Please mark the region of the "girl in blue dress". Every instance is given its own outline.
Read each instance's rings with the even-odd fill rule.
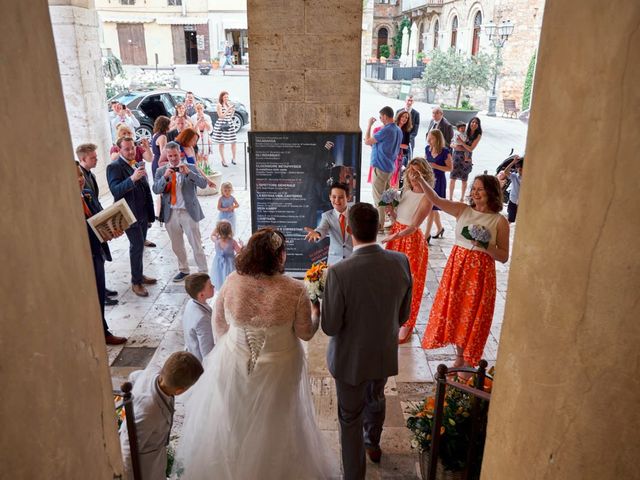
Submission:
[[[434,172],[435,180],[434,191],[442,198],[446,198],[446,179],[445,172],[452,171],[452,159],[450,150],[446,147],[444,136],[440,130],[434,129],[427,134],[427,145],[425,149],[426,157]],[[434,205],[432,210],[427,219],[426,235],[428,244],[431,238],[442,238],[444,231],[440,218],[439,208]],[[431,237],[431,229],[434,221],[438,232]]]
[[[220,220],[217,224],[211,236],[212,241],[214,242],[215,252],[211,267],[210,274],[211,279],[216,291],[220,291],[228,275],[235,270],[235,257],[241,248],[241,244],[233,238],[233,231],[230,223],[226,220]]]
[[[225,220],[229,221],[234,231],[236,226],[235,219],[235,210],[240,206],[236,200],[232,195],[233,189],[231,182],[223,182],[221,186],[221,196],[218,202],[217,208],[219,212],[218,220]]]

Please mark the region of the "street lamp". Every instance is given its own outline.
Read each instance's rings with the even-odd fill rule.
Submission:
[[[500,25],[496,25],[490,20],[483,28],[496,49],[496,64],[494,72],[494,77],[492,93],[489,98],[488,116],[496,116],[496,103],[497,99],[496,90],[498,71],[501,60],[501,50],[511,34],[514,32],[514,25],[510,20],[502,21]]]

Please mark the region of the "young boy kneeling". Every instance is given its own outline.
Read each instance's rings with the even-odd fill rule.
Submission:
[[[149,369],[133,372],[129,378],[133,383],[132,395],[142,480],[157,480],[166,478],[167,456],[167,448],[173,421],[174,405],[174,397],[185,392],[196,382],[203,372],[202,365],[194,355],[184,351],[173,353],[166,361],[160,371]],[[127,426],[123,421],[120,431],[120,440],[125,470],[125,479],[133,480],[133,474]]]

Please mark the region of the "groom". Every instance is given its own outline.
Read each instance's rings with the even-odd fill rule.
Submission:
[[[384,388],[388,377],[398,373],[398,329],[409,318],[412,284],[409,263],[405,254],[382,249],[376,242],[379,218],[377,209],[367,203],[356,203],[348,212],[348,230],[353,239],[353,253],[351,257],[331,266],[328,270],[321,316],[323,331],[331,338],[327,353],[328,368],[335,379],[337,393],[344,473],[344,480],[364,480],[366,470],[365,447],[371,461],[379,463],[382,453],[379,445],[385,416],[385,403]]]

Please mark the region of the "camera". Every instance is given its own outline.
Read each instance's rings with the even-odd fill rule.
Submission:
[[[145,168],[145,163],[146,162],[142,161],[140,162],[139,162],[135,164],[136,168]]]
[[[179,170],[179,166],[177,167],[171,167],[169,168],[175,172],[178,172]]]

